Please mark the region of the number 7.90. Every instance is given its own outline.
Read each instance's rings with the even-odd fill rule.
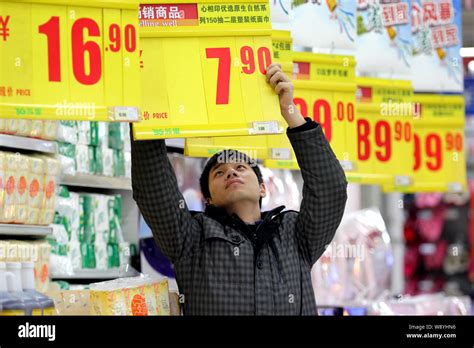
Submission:
[[[216,105],[225,105],[229,103],[230,82],[231,64],[231,52],[229,47],[224,47],[220,48],[206,48],[206,58],[211,59],[219,59],[218,67],[217,80]],[[254,52],[251,46],[243,46],[240,50],[240,60],[242,64],[242,72],[246,74],[251,74],[255,73],[256,65]],[[267,66],[271,64],[271,55],[270,50],[266,47],[260,47],[257,51],[257,57],[259,69],[262,74],[265,75]]]

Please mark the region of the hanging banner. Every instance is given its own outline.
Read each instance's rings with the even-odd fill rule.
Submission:
[[[268,2],[263,0],[217,1],[202,0],[197,2],[165,0],[140,6],[140,29],[142,56],[143,121],[134,127],[134,137],[138,140],[162,138],[177,138],[269,134],[281,133],[284,129],[278,120],[280,114],[278,98],[266,81],[266,67],[272,63],[271,22]]]
[[[319,49],[355,49],[355,44],[357,33],[356,10],[356,1],[352,0],[328,0],[324,1],[302,0],[293,0],[293,16],[291,23],[292,36],[294,40],[295,45],[307,47],[315,47]]]
[[[285,26],[289,27],[290,19],[290,15],[292,11],[292,5],[291,0],[269,0],[271,17],[271,21],[274,29],[286,29]]]
[[[415,160],[413,168],[414,172],[414,182],[402,191],[407,192],[463,192],[467,191],[465,150],[464,141],[464,99],[460,96],[415,94],[414,101],[420,114],[414,120],[414,139],[412,151]],[[384,191],[392,191],[393,187],[385,186]]]
[[[410,2],[407,0],[394,0],[390,1],[374,0],[358,0],[357,25],[358,36],[357,43],[357,71],[362,75],[380,75],[401,74],[406,75],[410,73],[410,69],[412,57],[412,51],[411,28],[410,21],[411,13]],[[380,58],[383,51],[383,59]]]
[[[459,93],[463,91],[463,63],[459,53],[462,46],[462,19],[461,0],[412,0],[412,27],[414,46],[414,57],[411,72],[412,80],[415,91],[426,92],[454,92]]]
[[[363,78],[357,78],[357,122],[355,134],[357,141],[356,149],[357,153],[357,161],[354,171],[347,173],[348,181],[366,184],[382,184],[393,185],[396,189],[408,186],[412,183],[413,169],[413,158],[407,155],[413,153],[413,90],[410,81]]]
[[[140,90],[139,72],[138,21],[136,17],[139,2],[130,0],[102,1],[69,1],[65,0],[51,1],[32,0],[28,1],[9,0],[0,2],[0,118],[52,120],[139,121]]]
[[[285,132],[280,135],[260,135],[249,137],[248,136],[226,137],[188,138],[185,142],[185,155],[192,157],[209,157],[223,149],[234,149],[246,154],[251,158],[262,159],[273,158],[275,152],[272,148],[274,144],[278,144],[281,149],[281,142],[285,144],[285,149],[280,151],[285,151],[289,153],[291,148]],[[273,30],[272,35],[273,59],[282,65],[282,70],[290,77],[293,69],[292,58],[292,42],[290,32],[286,31]],[[280,114],[278,120],[286,130],[287,124]]]

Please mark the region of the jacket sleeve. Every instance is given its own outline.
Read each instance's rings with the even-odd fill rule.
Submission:
[[[307,123],[295,128],[287,130],[287,134],[294,150],[303,179],[303,197],[298,217],[296,223],[296,231],[299,243],[312,265],[317,261],[333,238],[342,218],[347,198],[347,182],[344,171],[335,156],[319,124],[307,118]]]
[[[188,250],[200,230],[200,224],[190,213],[183,197],[179,190],[175,174],[167,155],[165,140],[134,141],[131,130],[132,168],[132,182],[133,196],[145,220],[151,229],[155,240],[157,244],[172,263],[176,263],[183,255],[184,250]]]

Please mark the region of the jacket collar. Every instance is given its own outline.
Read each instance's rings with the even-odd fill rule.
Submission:
[[[207,205],[204,214],[218,221],[223,224],[229,224],[234,220],[244,223],[235,213],[231,216],[222,208],[211,205]],[[286,207],[283,205],[273,209],[269,211],[262,212],[261,215],[263,222],[266,222],[270,220],[275,216],[281,213]]]

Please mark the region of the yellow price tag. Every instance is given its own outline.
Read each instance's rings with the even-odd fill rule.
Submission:
[[[269,134],[281,131],[281,125],[275,126],[280,114],[278,99],[265,79],[266,67],[272,63],[269,4],[262,0],[233,2],[227,1],[166,1],[140,6],[141,43],[143,49],[142,56],[143,121],[134,128],[135,139],[142,140],[157,138],[219,136]],[[254,121],[268,122],[263,130],[252,125]]]
[[[337,158],[345,163],[346,170],[352,167],[351,163],[355,161],[355,145],[352,133],[356,124],[355,103],[355,61],[353,57],[304,53],[294,53],[295,98],[294,102],[304,117],[310,117],[320,124]]]
[[[278,122],[252,122],[252,128],[248,131],[252,134],[259,135],[250,137],[246,136],[229,137],[187,138],[185,144],[185,155],[195,157],[207,157],[223,149],[235,149],[244,153],[253,158],[264,159],[273,158],[283,160],[288,160],[292,158],[291,147],[288,140],[286,134],[276,135],[260,135],[271,133],[280,133],[284,132],[284,128],[276,128],[287,124],[281,115],[279,115]],[[291,55],[291,36],[290,32],[280,31],[272,31],[273,51],[274,61],[280,63],[291,73],[292,68]],[[290,59],[288,61],[282,61],[276,58]],[[274,144],[281,147],[280,149],[274,149]],[[286,52],[288,42],[290,46],[288,52]],[[278,49],[281,54],[277,54],[276,48]],[[287,143],[281,144],[285,139]]]
[[[379,79],[359,78],[357,96],[358,100],[357,109],[357,119],[355,137],[357,141],[357,170],[348,174],[348,179],[353,182],[359,182],[365,184],[383,184],[396,189],[406,187],[412,184],[413,168],[413,158],[407,155],[413,153],[413,105],[412,100],[413,90],[409,81],[386,80]]]
[[[1,66],[0,97],[0,117],[7,118],[56,120],[137,121],[140,88],[139,83],[139,52],[137,38],[138,21],[135,14],[139,3],[130,0],[114,1],[77,1],[57,0],[52,6],[51,1],[39,0],[23,1],[12,0],[0,3],[0,58]]]
[[[405,191],[412,192],[461,192],[467,190],[466,175],[466,167],[464,149],[464,99],[460,96],[416,94],[414,100],[418,112],[414,121],[415,132],[414,137],[414,183]]]
[[[273,55],[274,61],[280,63],[284,72],[291,75],[293,72],[293,63],[292,40],[290,31],[278,30],[272,30],[272,37]]]

